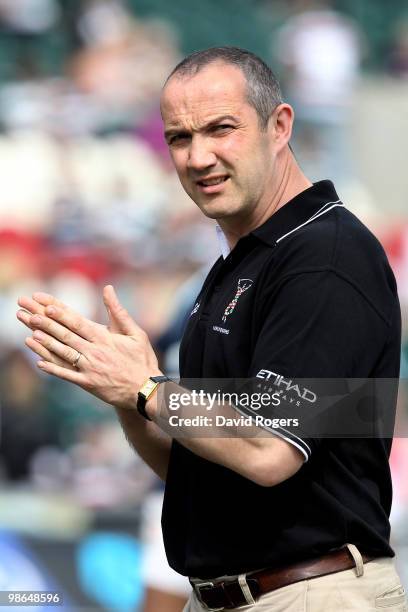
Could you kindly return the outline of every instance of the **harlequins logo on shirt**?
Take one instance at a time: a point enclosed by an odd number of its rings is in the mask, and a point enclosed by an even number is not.
[[[224,311],[222,319],[223,322],[226,322],[226,318],[233,312],[240,296],[248,289],[252,286],[254,280],[250,279],[239,279],[237,289],[235,295],[233,299],[227,306]]]

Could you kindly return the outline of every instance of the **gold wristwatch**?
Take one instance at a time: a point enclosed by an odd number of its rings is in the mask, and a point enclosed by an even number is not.
[[[166,375],[159,376],[149,377],[143,384],[141,388],[138,393],[137,402],[137,409],[140,415],[149,421],[153,420],[149,418],[146,412],[146,403],[156,390],[160,383],[170,380]]]

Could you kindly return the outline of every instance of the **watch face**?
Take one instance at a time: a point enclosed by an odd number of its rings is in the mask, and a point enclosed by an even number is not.
[[[147,398],[154,390],[158,384],[150,379],[145,382],[140,390],[140,393],[144,395]]]

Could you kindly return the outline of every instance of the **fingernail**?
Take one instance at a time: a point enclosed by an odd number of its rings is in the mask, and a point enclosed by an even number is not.
[[[42,369],[43,367],[44,369],[45,363],[44,361],[39,361],[38,363],[37,361],[37,366]]]
[[[46,306],[46,314],[53,316],[57,314],[57,310],[52,306],[48,306],[47,308]]]
[[[37,315],[33,315],[35,316],[31,317],[30,322],[31,323],[35,325],[41,324],[42,322],[42,318],[39,316]]]
[[[34,340],[35,339],[40,341],[44,339],[44,336],[42,332],[37,330],[33,333]]]

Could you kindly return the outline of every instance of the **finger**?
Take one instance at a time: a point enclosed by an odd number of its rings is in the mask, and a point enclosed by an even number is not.
[[[33,314],[44,314],[44,306],[43,306],[33,299],[27,296],[22,296],[18,298],[18,305],[25,310]]]
[[[66,362],[61,359],[56,355],[43,346],[41,343],[37,342],[34,338],[30,336],[25,339],[25,345],[29,348],[39,356],[43,360],[51,362],[61,366],[62,367],[66,367],[70,369],[76,369]]]
[[[123,333],[118,323],[115,318],[112,314],[111,308],[109,305],[109,300],[106,299],[105,294],[107,290],[106,286],[103,291],[103,298],[104,304],[108,314],[109,322],[108,328],[110,332],[115,333]]]
[[[46,316],[34,315],[30,317],[30,326],[36,330],[40,330],[46,334],[59,341],[64,345],[79,352],[84,353],[89,345],[89,343],[66,327]]]
[[[109,318],[112,323],[111,330],[115,332],[119,331],[120,332],[127,335],[132,335],[140,331],[139,327],[119,301],[115,291],[112,285],[106,285],[103,290],[103,298],[105,306],[108,312]]]
[[[35,330],[33,334],[33,339],[35,342],[43,347],[52,354],[56,355],[63,362],[58,364],[64,367],[69,366],[74,369],[76,367],[72,365],[77,359],[80,352],[83,359],[86,359],[83,353],[60,342],[53,337],[39,330]],[[45,358],[46,360],[55,363],[55,359],[51,359]]]
[[[34,300],[27,296],[20,296],[17,301],[18,305],[22,307],[22,309],[17,311],[16,315],[20,322],[26,325],[29,329],[33,329],[30,323],[30,319],[31,315],[36,314],[44,314],[44,307],[38,303]]]
[[[18,320],[24,324],[30,329],[34,329],[34,328],[31,323],[31,320],[32,314],[26,311],[22,310],[18,310],[16,314]]]
[[[87,319],[70,308],[66,306],[63,308],[52,305],[45,307],[45,314],[47,319],[55,321],[60,327],[63,326],[81,338],[91,342],[102,338],[106,329],[105,327],[92,321]],[[69,341],[67,342],[61,337],[49,332],[54,336],[61,340],[66,344],[72,346]]]
[[[44,311],[37,314],[45,314],[50,317],[57,320],[63,325],[80,336],[91,341],[95,338],[95,333],[104,327],[80,315],[61,301],[50,294],[43,292],[34,292],[33,297],[36,304],[40,304]]]
[[[74,369],[68,369],[47,361],[40,361],[36,364],[42,371],[67,381],[72,382],[82,387],[85,386],[86,380],[84,374]]]
[[[67,305],[62,302],[52,295],[44,292],[34,292],[32,298],[38,303],[45,307],[51,305],[56,306],[59,308],[67,308]]]

